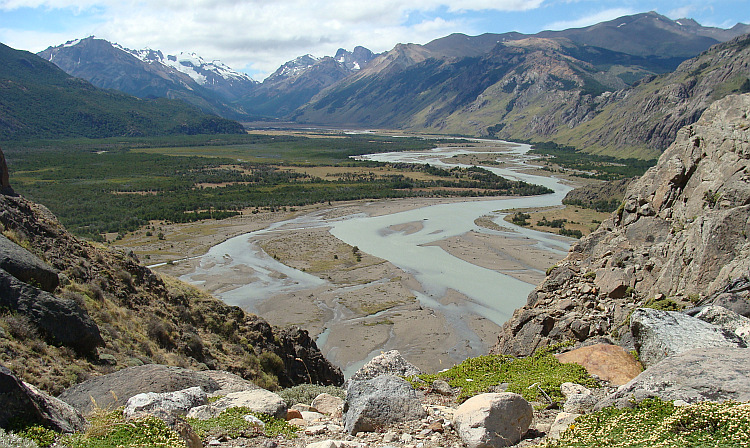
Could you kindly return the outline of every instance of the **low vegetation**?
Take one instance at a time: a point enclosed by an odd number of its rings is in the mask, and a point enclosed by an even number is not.
[[[288,407],[290,407],[296,404],[304,404],[308,405],[320,394],[325,393],[344,399],[346,395],[343,388],[336,386],[327,386],[312,384],[303,384],[284,389],[278,392],[278,393],[286,403]]]
[[[643,175],[647,169],[656,164],[656,160],[652,159],[647,160],[631,158],[625,159],[619,159],[611,156],[597,155],[579,151],[573,147],[562,145],[552,142],[535,142],[530,153],[544,156],[547,165],[556,165],[566,170],[571,174],[578,177],[605,180],[611,180],[627,178]],[[602,204],[602,208],[609,208],[610,205]]]
[[[565,448],[601,446],[631,448],[674,447],[750,447],[750,405],[731,402],[718,403],[704,402],[687,406],[676,406],[672,403],[656,399],[649,399],[637,404],[633,409],[608,408],[598,412],[580,417],[563,433],[558,441],[549,441],[543,444],[543,448]]]
[[[524,358],[517,358],[500,355],[490,355],[471,358],[443,372],[432,374],[420,375],[419,378],[429,384],[439,379],[447,381],[450,385],[461,389],[458,400],[463,401],[477,394],[486,392],[498,385],[507,383],[507,391],[520,394],[530,401],[546,400],[541,391],[543,391],[554,401],[562,401],[563,397],[560,388],[561,383],[572,382],[590,387],[598,387],[598,382],[589,376],[584,368],[576,364],[562,364],[552,354],[556,347],[537,351],[534,355]]]
[[[321,135],[314,137],[251,134],[247,135],[199,136],[90,140],[46,141],[6,144],[4,149],[12,175],[11,181],[16,191],[37,202],[47,205],[73,233],[103,242],[106,233],[124,234],[158,221],[179,223],[230,217],[244,210],[263,208],[271,211],[318,203],[347,200],[410,197],[447,197],[545,194],[551,191],[544,187],[505,179],[481,168],[475,167],[446,170],[430,166],[401,164],[394,165],[352,160],[350,156],[376,152],[426,149],[434,146],[439,140],[366,136]],[[373,168],[368,171],[340,173],[334,178],[311,175],[299,170],[299,166],[331,166],[341,164]]]

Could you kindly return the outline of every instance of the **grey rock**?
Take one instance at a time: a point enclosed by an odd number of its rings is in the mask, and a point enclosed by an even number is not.
[[[405,377],[413,376],[421,374],[421,370],[409,362],[396,350],[391,350],[375,357],[361,368],[351,377],[350,382],[359,381],[375,378],[380,375],[393,375]]]
[[[447,382],[443,380],[435,380],[432,385],[432,390],[436,393],[442,395],[449,396],[453,394],[453,390],[451,386]]]
[[[218,415],[225,410],[234,407],[246,407],[254,412],[263,413],[274,416],[278,418],[285,418],[288,409],[286,404],[280,396],[264,389],[257,389],[248,391],[230,393],[211,404],[205,407],[201,406],[193,409],[188,413],[188,417],[193,418],[207,419]]]
[[[708,349],[695,349],[666,358],[647,369],[638,376],[598,403],[594,409],[598,410],[609,406],[630,407],[633,401],[640,401],[647,398],[657,397],[667,400],[682,400],[688,403],[704,401],[722,401],[731,400],[743,402],[750,401],[750,382],[746,379],[750,378],[750,350],[741,348],[710,348]]]
[[[200,372],[202,373],[219,384],[220,389],[211,393],[210,396],[222,396],[234,392],[239,392],[251,390],[260,389],[260,387],[253,383],[235,374],[229,372],[218,370],[207,370]]]
[[[321,413],[336,417],[341,417],[343,413],[344,400],[338,397],[325,393],[323,393],[314,398],[311,405]]]
[[[744,340],[745,344],[750,344],[750,319],[724,307],[714,305],[710,305],[693,310],[687,313],[701,320],[716,326],[729,330]]]
[[[120,406],[124,406],[131,397],[140,393],[151,392],[161,393],[178,391],[196,386],[200,387],[208,393],[218,390],[221,386],[203,373],[173,366],[167,366],[154,364],[131,367],[110,374],[96,377],[66,389],[58,398],[68,403],[85,414],[93,410],[95,406],[104,409],[113,409]]]
[[[126,418],[142,413],[148,413],[157,409],[173,415],[183,416],[187,414],[189,410],[195,407],[208,404],[207,395],[205,391],[199,387],[192,387],[181,391],[161,393],[148,392],[135,395],[128,400],[123,413]]]
[[[85,420],[79,412],[69,405],[40,391],[33,386],[18,379],[9,369],[0,365],[0,412],[0,427],[5,428],[16,419],[35,424],[39,424],[63,432],[70,433],[83,430],[86,424]]]
[[[0,307],[20,314],[27,317],[52,343],[67,346],[84,355],[92,355],[96,352],[96,348],[104,345],[98,326],[83,308],[73,300],[58,298],[47,292],[23,282],[0,268]]]
[[[382,375],[373,379],[362,381],[352,381],[347,391],[347,398],[344,410],[344,423],[346,432],[353,435],[359,432],[370,432],[391,423],[422,419],[426,414],[421,404],[421,398],[408,382],[398,377],[391,375]]]
[[[560,412],[556,417],[548,432],[547,437],[551,439],[559,439],[561,434],[570,427],[570,426],[581,414],[570,413],[566,412]]]
[[[583,414],[591,412],[599,400],[590,393],[585,393],[573,394],[569,396],[563,406],[563,410],[568,413]]]
[[[4,270],[18,279],[25,283],[30,283],[48,292],[52,292],[59,284],[58,270],[48,265],[38,257],[1,234],[0,235],[0,269]]]
[[[465,402],[456,410],[453,421],[456,430],[461,439],[468,448],[480,448],[503,447],[514,445],[519,442],[528,429],[533,419],[533,407],[522,397],[515,393],[496,393],[476,395]]]
[[[731,331],[712,325],[683,313],[643,308],[639,308],[632,313],[631,320],[631,332],[635,340],[635,345],[642,363],[647,367],[653,365],[666,357],[697,348],[732,347],[746,348],[745,342]]]
[[[739,293],[735,292],[727,293],[729,292],[724,292],[717,295],[710,303],[717,306],[721,306],[745,317],[750,317],[750,301]],[[747,291],[747,289],[743,289],[743,291]]]
[[[561,384],[561,393],[567,398],[573,395],[578,394],[584,394],[591,395],[592,391],[586,387],[575,383],[570,382],[566,382]]]

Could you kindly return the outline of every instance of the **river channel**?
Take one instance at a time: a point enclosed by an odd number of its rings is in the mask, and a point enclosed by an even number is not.
[[[297,302],[304,292],[328,288],[336,297],[361,286],[353,285],[334,287],[326,280],[282,264],[261,249],[257,241],[269,235],[313,229],[328,229],[331,235],[367,254],[386,260],[418,282],[409,288],[420,310],[438,314],[452,330],[453,337],[433,343],[451,345],[444,350],[452,362],[485,353],[491,343],[481,337],[467,316],[484,319],[498,326],[507,320],[515,309],[525,304],[526,297],[535,286],[523,277],[484,267],[444,250],[440,243],[469,233],[527,240],[529,248],[546,253],[553,259],[563,259],[572,240],[515,226],[503,220],[509,209],[556,206],[571,188],[555,177],[529,174],[529,145],[485,141],[488,151],[502,157],[502,163],[483,166],[503,177],[548,186],[554,193],[539,196],[457,201],[375,216],[362,213],[332,217],[323,210],[273,224],[265,229],[232,238],[212,248],[202,257],[193,272],[182,276],[183,280],[205,286],[210,278],[231,278],[235,280],[211,291],[227,303],[257,313],[260,305],[281,295],[295,294]],[[448,168],[461,165],[454,156],[480,153],[483,141],[475,140],[477,146],[467,149],[452,147],[437,148],[430,151],[386,153],[360,156],[364,159],[387,162],[425,163]],[[331,341],[331,329],[348,320],[354,322],[362,318],[341,307],[338,299],[315,301],[325,318],[315,332],[318,344],[329,359],[336,358],[342,348],[341,341]],[[408,338],[394,336],[394,329],[383,325],[382,332],[390,331],[390,335],[376,335],[382,343],[372,346],[373,350],[337,362],[349,375],[370,358],[386,349],[397,348],[404,353],[409,353]],[[498,226],[493,229],[478,226],[475,221],[481,217],[488,217]],[[392,279],[371,280],[367,286]],[[449,296],[460,296],[462,300],[445,300]]]

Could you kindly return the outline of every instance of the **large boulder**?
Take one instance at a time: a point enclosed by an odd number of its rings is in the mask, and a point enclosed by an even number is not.
[[[639,308],[632,313],[630,327],[640,359],[647,367],[653,365],[667,357],[693,349],[725,348],[746,347],[745,342],[731,331],[708,323],[683,313],[645,308]]]
[[[381,375],[394,375],[403,377],[407,377],[422,374],[421,370],[409,362],[402,356],[398,350],[391,350],[375,357],[356,372],[350,379],[350,381],[358,381],[371,379]]]
[[[98,327],[83,307],[73,300],[58,298],[45,291],[24,283],[0,268],[0,307],[20,314],[27,317],[52,343],[67,346],[84,355],[94,354],[97,347],[105,345]]]
[[[0,268],[12,275],[23,282],[35,285],[48,292],[52,292],[59,284],[58,270],[48,265],[38,257],[1,234],[0,235]]]
[[[453,421],[457,432],[468,448],[484,448],[505,447],[517,444],[527,431],[533,419],[533,408],[522,396],[512,393],[489,393],[474,396],[462,404],[455,412]]]
[[[125,405],[130,398],[140,393],[151,392],[161,393],[177,391],[197,386],[209,393],[220,389],[220,385],[203,373],[178,367],[152,364],[123,369],[108,375],[96,377],[66,389],[58,398],[68,403],[85,414],[90,412],[97,407],[104,409],[112,409]]]
[[[595,375],[602,380],[607,381],[611,384],[617,386],[623,385],[641,373],[643,369],[640,363],[629,353],[619,346],[608,344],[595,344],[560,354],[555,355],[561,363],[575,363],[584,367],[589,374]]]
[[[58,431],[70,433],[84,429],[86,422],[80,413],[68,404],[46,394],[32,386],[19,380],[9,369],[0,365],[0,412],[0,428],[7,428],[9,424],[18,421],[30,424],[38,424]]]
[[[257,389],[247,391],[230,393],[211,404],[195,407],[187,415],[191,418],[206,419],[218,416],[222,411],[235,407],[244,407],[248,408],[253,412],[267,414],[281,419],[285,418],[288,409],[286,403],[279,395],[264,389]]]
[[[706,349],[695,349],[666,358],[647,369],[637,377],[597,404],[595,409],[601,409],[608,406],[629,407],[635,401],[640,401],[647,398],[658,397],[665,400],[682,400],[689,403],[704,401],[722,401],[731,400],[743,402],[750,401],[750,349],[738,348],[710,348]]]
[[[184,390],[164,393],[157,393],[151,392],[138,394],[132,397],[128,400],[123,413],[126,418],[130,418],[143,413],[165,413],[178,416],[185,416],[189,410],[195,407],[208,404],[207,394],[201,387],[192,387]]]
[[[346,432],[353,435],[359,432],[370,432],[391,423],[422,419],[426,415],[421,403],[421,398],[408,382],[401,378],[391,375],[382,375],[369,380],[352,382],[347,390],[347,398],[344,408],[344,422]]]

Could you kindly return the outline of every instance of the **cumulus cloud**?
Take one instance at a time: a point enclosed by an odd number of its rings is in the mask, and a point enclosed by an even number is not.
[[[254,72],[259,79],[271,73],[282,63],[302,54],[311,53],[317,56],[332,55],[339,48],[351,49],[356,45],[364,45],[376,52],[387,51],[399,42],[422,43],[455,32],[472,32],[469,22],[461,19],[463,13],[474,11],[524,11],[540,7],[545,0],[387,0],[371,1],[349,0],[180,0],[0,0],[0,10],[12,10],[20,8],[63,9],[75,13],[94,9],[102,19],[90,29],[78,29],[79,35],[66,36],[65,40],[93,34],[131,48],[151,47],[170,53],[181,51],[194,51],[208,59],[218,59],[236,68]],[[414,21],[415,13],[423,13],[423,19]]]

